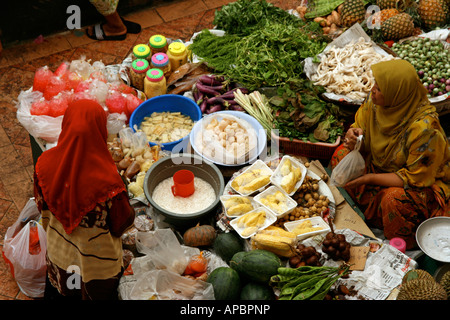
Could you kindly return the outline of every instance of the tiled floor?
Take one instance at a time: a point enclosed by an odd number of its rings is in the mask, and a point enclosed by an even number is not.
[[[102,42],[91,40],[78,30],[46,37],[43,43],[38,44],[32,41],[9,48],[4,48],[0,55],[0,152],[1,156],[0,175],[0,247],[3,248],[3,240],[7,229],[16,219],[29,198],[33,196],[32,178],[33,172],[33,162],[29,136],[28,132],[23,128],[17,119],[15,102],[20,92],[31,87],[35,70],[45,65],[49,66],[54,71],[62,61],[71,61],[79,58],[84,55],[93,61],[101,60],[106,64],[113,64],[121,62],[130,52],[134,44],[147,42],[151,34],[162,33],[169,38],[187,41],[193,33],[206,28],[211,28],[215,10],[232,0],[177,0],[165,5],[149,7],[127,15],[127,19],[140,23],[144,30],[138,35],[128,35],[125,41],[110,41]],[[20,300],[29,299],[19,289],[1,257],[0,259],[0,300]],[[273,0],[268,1],[286,10],[295,8],[302,1],[288,0]]]

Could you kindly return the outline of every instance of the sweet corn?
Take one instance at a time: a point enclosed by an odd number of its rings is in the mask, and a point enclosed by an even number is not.
[[[294,251],[290,247],[294,245],[295,238],[286,237],[282,237],[274,235],[259,232],[252,237],[253,246],[257,248],[257,249],[261,249],[269,251],[279,256],[286,257],[291,257],[294,255]]]

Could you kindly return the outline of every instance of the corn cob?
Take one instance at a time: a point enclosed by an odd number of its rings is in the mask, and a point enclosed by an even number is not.
[[[252,239],[253,246],[258,249],[261,249],[269,251],[279,256],[286,257],[291,257],[294,255],[294,251],[291,248],[295,242],[295,238],[286,237],[278,236],[270,234],[259,232],[253,236]]]

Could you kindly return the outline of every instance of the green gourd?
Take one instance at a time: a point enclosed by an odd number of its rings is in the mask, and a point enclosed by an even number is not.
[[[206,281],[207,282],[212,284],[214,292],[215,300],[234,300],[239,299],[241,288],[241,283],[239,274],[233,269],[229,267],[218,267],[211,272],[208,277]]]

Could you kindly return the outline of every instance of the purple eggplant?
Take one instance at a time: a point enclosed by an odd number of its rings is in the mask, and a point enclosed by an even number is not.
[[[199,77],[199,81],[206,85],[211,86],[218,86],[223,85],[223,79],[220,78],[213,75],[203,75]]]
[[[206,112],[208,114],[220,111],[222,110],[222,107],[219,103],[218,105],[214,105],[209,108]]]
[[[222,86],[207,86],[200,82],[197,82],[196,84],[196,88],[205,95],[213,96],[217,96],[221,94],[220,91],[221,89],[222,91],[224,87]]]
[[[206,112],[207,111],[208,103],[207,105],[207,101],[208,100],[204,99],[203,100],[200,104],[200,109],[202,113],[202,114]]]
[[[207,99],[207,104],[210,105],[219,104],[225,107],[227,107],[230,103],[225,99],[218,97],[212,97]]]

